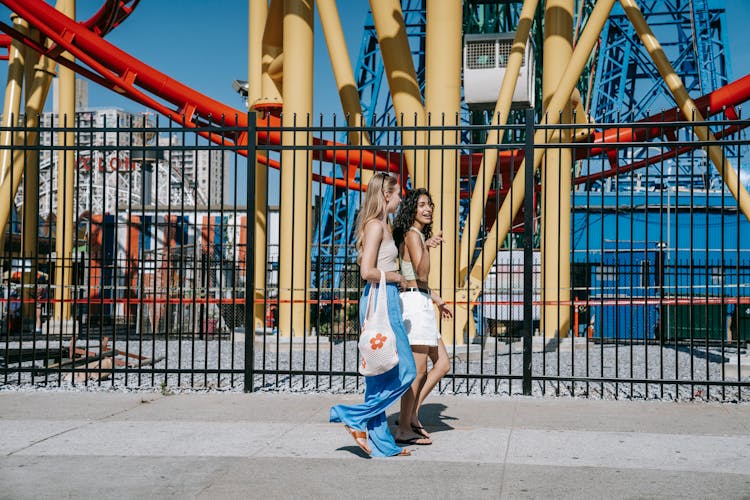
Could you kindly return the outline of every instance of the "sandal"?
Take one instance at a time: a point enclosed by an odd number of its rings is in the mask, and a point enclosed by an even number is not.
[[[350,435],[352,436],[359,448],[363,450],[369,457],[371,454],[371,450],[367,442],[367,433],[364,431],[355,430],[350,427],[345,425],[345,428]]]
[[[411,429],[414,433],[418,434],[423,437],[428,439],[431,437],[427,432],[424,426],[411,424]],[[395,419],[394,423],[395,425],[399,425],[399,421]]]
[[[398,457],[402,457],[411,456],[411,451],[405,448],[402,448],[400,452],[394,456]]]
[[[418,435],[413,437],[404,439],[396,438],[395,441],[397,444],[412,445],[417,445],[424,446],[433,444],[430,439],[420,435]]]
[[[429,435],[424,427],[420,425],[411,425],[411,427],[412,431],[421,436],[425,438],[430,438],[430,435]]]

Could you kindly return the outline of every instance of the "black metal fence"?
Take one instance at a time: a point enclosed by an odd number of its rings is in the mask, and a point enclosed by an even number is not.
[[[82,385],[142,387],[358,391],[364,386],[357,370],[358,302],[362,288],[353,245],[354,220],[371,167],[392,170],[407,185],[408,157],[425,166],[419,185],[442,186],[434,180],[459,176],[455,193],[432,192],[441,221],[453,220],[458,234],[446,234],[439,266],[456,270],[451,283],[440,277],[430,285],[442,291],[462,320],[440,324],[452,368],[438,388],[454,393],[548,394],[590,397],[743,400],[750,394],[750,293],[750,230],[747,191],[732,195],[715,166],[747,183],[745,120],[704,122],[721,140],[700,142],[685,122],[553,126],[537,123],[529,112],[505,126],[400,123],[396,128],[349,127],[333,117],[286,126],[250,116],[250,130],[183,128],[169,121],[104,110],[79,114],[73,127],[64,127],[47,114],[34,126],[8,128],[13,141],[1,149],[15,160],[3,167],[4,187],[23,168],[19,192],[4,190],[9,222],[3,237],[0,312],[0,385]],[[557,199],[557,178],[566,178],[565,156],[571,157],[571,192]],[[488,187],[485,209],[471,214],[470,198]],[[250,144],[204,140],[206,134],[236,138],[249,131]],[[480,228],[475,246],[464,236],[473,224]],[[569,219],[570,239],[542,228],[565,228]],[[72,190],[74,201],[66,206],[57,198]],[[499,210],[506,202],[520,207],[516,214]],[[57,181],[73,170],[73,186]],[[386,143],[370,146],[365,139],[377,136]],[[492,151],[492,162],[482,163],[484,151]],[[542,159],[538,171],[526,158]],[[72,144],[58,133],[74,132]],[[711,161],[707,147],[720,148]],[[510,189],[521,172],[525,182]]]

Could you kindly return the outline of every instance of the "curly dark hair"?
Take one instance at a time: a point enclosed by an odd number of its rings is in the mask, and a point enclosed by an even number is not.
[[[432,199],[429,191],[423,188],[419,188],[410,191],[405,195],[393,222],[393,235],[397,248],[403,243],[406,233],[413,224],[416,218],[417,206],[420,196],[426,195],[432,204]],[[423,227],[422,233],[427,240],[431,235],[431,224],[428,224]]]

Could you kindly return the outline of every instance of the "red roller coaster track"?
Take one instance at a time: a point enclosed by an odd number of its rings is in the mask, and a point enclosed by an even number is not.
[[[186,126],[198,128],[197,133],[220,144],[241,146],[247,144],[247,113],[221,103],[190,88],[140,61],[103,39],[103,35],[123,21],[132,11],[139,1],[107,0],[101,9],[87,22],[78,24],[42,0],[0,0],[4,4],[53,42],[47,47],[30,39],[4,23],[0,23],[0,30],[91,80]],[[675,147],[655,156],[627,165],[618,166],[615,149],[608,144],[664,138],[667,143],[674,138],[677,125],[668,126],[669,122],[678,120],[681,112],[676,108],[639,120],[641,126],[600,131],[586,137],[587,147],[577,150],[577,159],[606,154],[614,168],[596,174],[575,178],[575,183],[616,175],[689,151],[690,147]],[[314,145],[326,147],[316,151],[316,159],[345,166],[397,172],[401,170],[401,157],[398,153],[351,149],[347,145],[314,138]],[[724,112],[728,119],[737,119],[734,107],[750,99],[750,74],[696,100],[696,106],[705,117]],[[280,121],[271,115],[258,122],[258,144],[281,145]],[[499,154],[498,166],[505,185],[509,185],[510,170],[520,167],[524,155],[518,151],[504,151]],[[481,154],[474,154],[461,157],[461,175],[476,174],[481,164]],[[351,189],[363,189],[354,179],[336,179],[316,176],[315,180]],[[723,137],[738,130],[738,124],[717,132],[717,137]],[[79,62],[71,62],[61,56],[62,51],[69,51]],[[219,133],[216,124],[240,131]],[[260,158],[272,167],[279,168],[278,163],[268,158]],[[591,148],[591,142],[601,146]]]
[[[106,0],[101,8],[89,19],[80,23],[88,29],[103,37],[115,28],[130,15],[137,6],[140,0]],[[8,51],[12,38],[7,35],[0,35],[0,48]],[[8,53],[0,54],[0,60],[8,60]]]

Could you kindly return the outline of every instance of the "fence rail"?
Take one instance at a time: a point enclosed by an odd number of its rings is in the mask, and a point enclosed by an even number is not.
[[[470,316],[468,329],[443,322],[442,334],[452,365],[439,390],[458,393],[547,394],[594,397],[729,400],[746,400],[750,395],[750,225],[744,215],[747,191],[734,198],[704,151],[709,146],[722,148],[722,169],[735,171],[743,184],[748,178],[746,120],[704,122],[722,138],[714,144],[696,140],[686,122],[552,126],[535,122],[531,113],[519,113],[516,123],[504,127],[415,125],[402,118],[398,127],[348,127],[342,119],[297,120],[296,128],[264,128],[251,114],[249,131],[234,128],[188,129],[168,121],[103,111],[79,114],[73,127],[62,127],[55,116],[44,115],[36,127],[0,128],[13,136],[5,177],[21,167],[24,174],[19,191],[0,205],[10,210],[0,249],[0,385],[87,385],[110,387],[213,388],[360,391],[364,382],[357,372],[358,303],[362,288],[353,242],[353,223],[368,176],[363,164],[393,171],[407,184],[407,156],[425,162],[427,178],[415,182],[432,187],[434,178],[459,175],[456,206],[444,207],[445,192],[432,192],[442,221],[453,217],[460,231],[441,254],[440,267],[457,268],[468,243],[460,238],[475,218],[481,229],[469,264],[482,283],[469,287],[457,270],[454,283],[430,283]],[[571,156],[570,238],[543,236],[542,226],[562,227],[567,204],[552,200],[544,179],[563,172],[565,155]],[[502,221],[512,230],[502,240],[492,230],[503,202],[517,195],[525,200],[516,218]],[[569,268],[550,280],[547,259],[570,240]],[[469,197],[488,186],[486,209],[471,214]],[[347,135],[382,137],[386,144],[353,146]],[[205,140],[208,135],[253,138],[247,146]],[[75,202],[63,210],[57,197],[72,189]],[[59,143],[58,131],[74,131],[75,144]],[[520,172],[524,174],[523,193],[509,189]],[[428,143],[416,146],[401,143],[404,137],[422,137]],[[74,187],[57,181],[73,168]],[[486,149],[498,154],[498,161],[481,163]],[[538,173],[525,159],[544,156]],[[449,145],[469,136],[477,143]],[[72,165],[64,159],[66,150],[76,155]],[[482,247],[493,257],[483,262]],[[487,148],[487,136],[498,143]],[[484,168],[496,169],[485,179]]]

